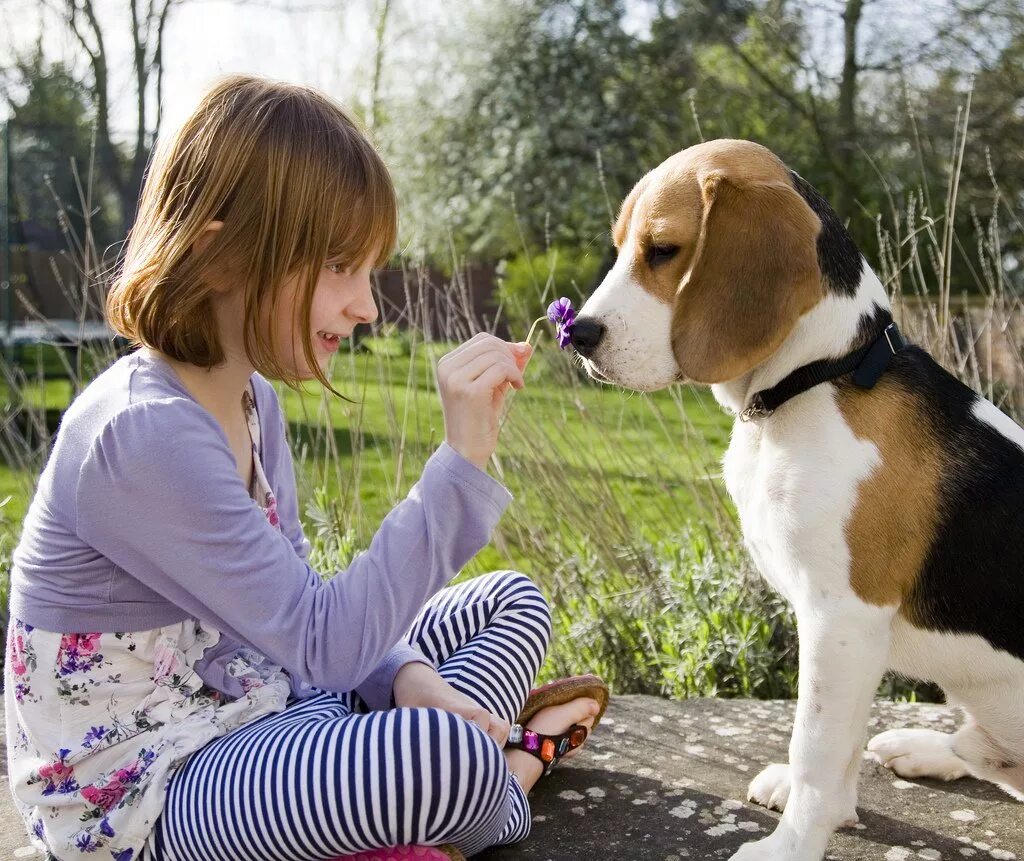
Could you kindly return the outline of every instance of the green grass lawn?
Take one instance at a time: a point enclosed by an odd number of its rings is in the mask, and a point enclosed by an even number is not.
[[[569,525],[546,515],[553,506],[571,505],[585,517],[585,508],[607,508],[611,501],[652,538],[665,529],[680,530],[688,519],[702,515],[718,489],[707,486],[727,440],[729,421],[707,392],[684,390],[639,396],[581,381],[562,356],[540,353],[527,370],[527,387],[511,396],[507,421],[492,470],[516,497],[506,519],[545,522],[553,532]],[[299,465],[300,489],[326,488],[329,496],[341,502],[362,539],[406,492],[432,450],[443,440],[443,417],[434,384],[431,359],[421,351],[417,356],[383,359],[361,353],[342,357],[333,379],[357,403],[281,391]],[[481,565],[522,564],[514,543],[502,548],[500,539],[477,560]],[[337,457],[302,457],[303,451],[324,452],[331,445]],[[334,441],[325,440],[327,426],[333,430]],[[556,475],[562,487],[551,486]],[[512,559],[500,558],[503,549]]]

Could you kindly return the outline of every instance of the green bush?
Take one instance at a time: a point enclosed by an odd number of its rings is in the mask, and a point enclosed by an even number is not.
[[[782,600],[769,591],[736,542],[699,527],[672,538],[638,549],[645,559],[633,559],[630,567],[648,576],[630,576],[619,570],[611,571],[601,558],[568,557],[552,594],[555,634],[548,669],[554,676],[586,670],[600,673],[617,693],[643,693],[682,698],[700,696],[787,698],[796,696],[797,660],[795,621]]]
[[[551,247],[547,253],[532,255],[521,255],[502,261],[497,270],[498,279],[497,294],[503,309],[503,315],[514,332],[522,332],[523,338],[534,321],[545,313],[547,304],[564,295],[572,300],[574,307],[579,308],[586,295],[591,289],[600,269],[602,260],[601,252],[597,248],[580,250],[567,247]]]

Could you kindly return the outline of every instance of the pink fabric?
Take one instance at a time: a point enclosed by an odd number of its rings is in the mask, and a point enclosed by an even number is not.
[[[365,851],[351,855],[339,856],[329,861],[405,861],[405,859],[420,859],[420,861],[451,861],[451,856],[436,847],[418,845],[414,846],[406,845]]]

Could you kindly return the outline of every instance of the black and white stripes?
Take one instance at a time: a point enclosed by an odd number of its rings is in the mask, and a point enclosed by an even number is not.
[[[171,779],[164,811],[143,853],[144,861],[206,861],[212,857],[246,861],[316,861],[366,849],[393,845],[453,843],[468,855],[492,845],[516,842],[528,834],[531,819],[525,795],[510,775],[502,751],[482,730],[462,718],[436,709],[398,709],[368,713],[355,695],[324,693],[306,700],[291,702],[285,711],[262,718],[212,742],[191,756]],[[542,595],[528,578],[515,572],[494,572],[441,591],[424,609],[409,632],[409,640],[427,656],[452,685],[510,723],[518,715],[544,657],[550,634],[550,612]]]

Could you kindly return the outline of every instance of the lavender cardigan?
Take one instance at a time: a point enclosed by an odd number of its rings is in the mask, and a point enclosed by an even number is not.
[[[222,631],[221,639],[195,667],[205,683],[233,697],[243,693],[239,682],[224,670],[242,644],[255,649],[290,672],[295,696],[310,696],[314,687],[335,691],[356,690],[372,709],[390,706],[394,678],[402,665],[425,657],[400,640],[427,599],[449,582],[484,545],[512,497],[504,487],[444,443],[433,453],[407,497],[385,518],[367,551],[329,581],[307,564],[309,546],[300,526],[293,468],[277,393],[262,375],[252,375],[261,432],[261,461],[277,499],[282,531],[274,530],[246,491],[221,426],[193,399],[169,364],[138,351],[117,361],[79,395],[65,414],[24,523],[11,574],[10,615],[53,632],[141,631],[195,618]]]

